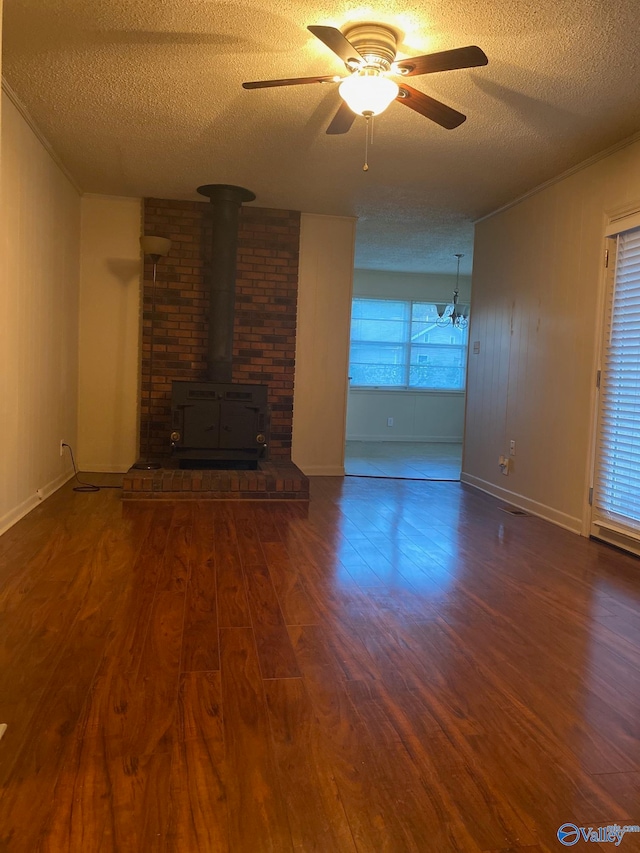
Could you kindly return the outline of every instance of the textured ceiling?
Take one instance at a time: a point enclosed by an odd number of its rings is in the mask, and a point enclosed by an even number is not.
[[[261,206],[358,217],[357,266],[414,271],[455,271],[454,252],[465,252],[462,271],[470,271],[473,220],[640,128],[640,66],[637,0],[467,0],[466,4],[431,0],[364,7],[352,2],[220,2],[201,0],[4,0],[3,73],[83,191],[118,195],[198,198],[194,188],[203,183],[234,183],[253,189]],[[347,136],[326,136],[324,131],[339,103],[337,87],[328,84],[249,91],[241,89],[241,81],[343,72],[340,60],[306,30],[308,24],[342,25],[355,20],[388,21],[405,33],[399,54],[406,56],[477,43],[489,57],[488,67],[411,78],[411,84],[468,115],[468,121],[456,130],[446,131],[396,102],[376,121],[369,171],[363,172],[364,120],[358,118]]]

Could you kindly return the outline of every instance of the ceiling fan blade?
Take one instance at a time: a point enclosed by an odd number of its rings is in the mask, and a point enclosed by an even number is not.
[[[446,105],[403,83],[400,87],[400,93],[396,100],[425,117],[448,129],[454,129],[466,120],[466,116]]]
[[[343,101],[337,111],[331,122],[327,128],[326,133],[330,135],[334,135],[347,133],[350,129],[356,117],[356,115],[347,104]]]
[[[461,48],[453,49],[437,53],[403,59],[394,64],[397,72],[405,76],[409,76],[488,65],[488,58],[478,46],[469,46]]]
[[[294,85],[328,82],[339,82],[342,78],[336,75],[320,76],[301,78],[293,78],[273,80],[246,82],[242,84],[243,88],[248,89],[267,88]]]
[[[328,26],[319,26],[313,25],[306,28],[319,39],[347,64],[354,62],[359,64],[362,58],[358,52],[342,33],[341,31],[336,28]]]

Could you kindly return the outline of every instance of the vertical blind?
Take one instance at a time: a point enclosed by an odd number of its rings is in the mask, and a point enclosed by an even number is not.
[[[594,521],[606,526],[607,522],[623,529],[636,537],[640,535],[640,228],[618,234],[616,264],[613,292],[606,315],[594,492]]]

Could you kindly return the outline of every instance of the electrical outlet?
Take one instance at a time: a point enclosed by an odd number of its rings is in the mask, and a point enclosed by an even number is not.
[[[394,421],[393,417],[388,417],[387,420],[387,427],[393,427],[394,423]]]
[[[515,440],[511,440],[510,443],[510,448],[509,452],[511,457],[515,457],[516,455],[516,444]]]
[[[36,490],[36,495],[40,501],[44,499],[44,491],[40,488]]]
[[[67,443],[62,439],[60,441],[59,450],[59,454],[61,458],[64,454],[64,449]]]

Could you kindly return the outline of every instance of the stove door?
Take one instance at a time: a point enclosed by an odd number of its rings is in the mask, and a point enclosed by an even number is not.
[[[223,401],[221,405],[220,426],[220,447],[231,449],[249,449],[257,447],[257,407],[238,402]]]
[[[181,443],[184,448],[216,448],[220,446],[220,402],[199,401],[198,403],[184,406],[183,436]]]

